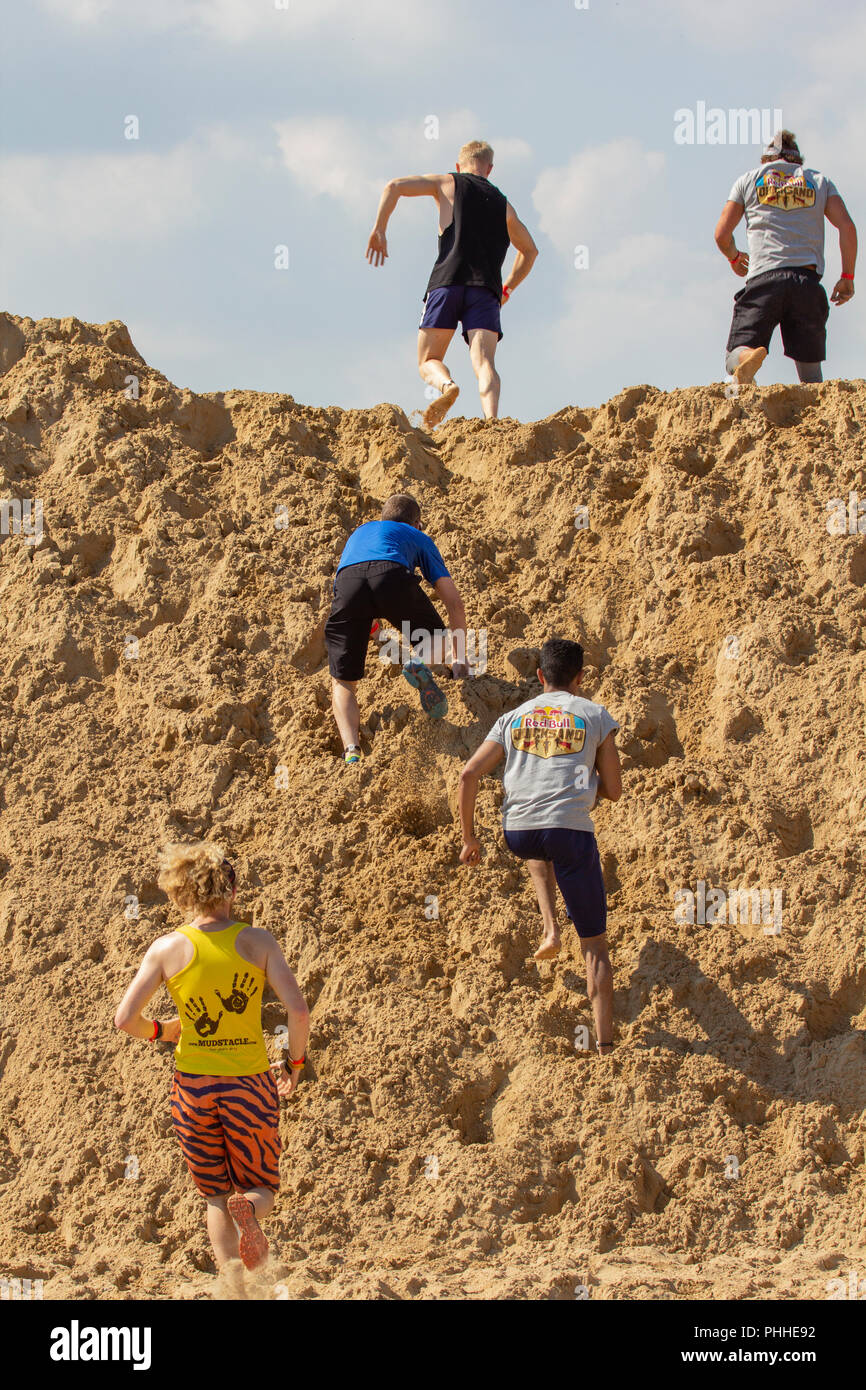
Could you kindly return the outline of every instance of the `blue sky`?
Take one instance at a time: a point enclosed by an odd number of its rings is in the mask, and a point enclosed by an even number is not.
[[[18,315],[124,320],[144,357],[179,384],[201,391],[237,387],[285,391],[307,404],[357,406],[392,400],[408,411],[425,404],[414,353],[423,290],[437,247],[433,200],[400,203],[389,228],[390,258],[383,270],[369,268],[363,256],[382,183],[390,176],[450,169],[464,139],[487,138],[497,150],[494,175],[540,245],[537,267],[503,312],[502,413],[532,420],[570,404],[595,405],[626,386],[646,382],[664,388],[720,380],[735,279],[713,246],[713,225],[735,177],[760,161],[756,144],[682,145],[674,142],[675,111],[697,107],[781,109],[809,162],[834,178],[856,221],[864,219],[866,99],[862,79],[866,13],[844,0],[828,11],[803,0],[670,0],[663,5],[545,0],[536,6],[451,0],[286,0],[105,0],[5,0],[0,113],[2,303]],[[866,297],[831,313],[828,375],[863,376]],[[456,338],[448,362],[464,390],[456,413],[476,414],[479,406],[464,345]],[[776,344],[761,381],[796,379]],[[828,225],[826,285],[839,274],[838,236]],[[288,246],[289,269],[274,269],[274,247]],[[124,119],[138,117],[139,139],[124,138]],[[574,247],[588,247],[589,267],[575,269]],[[426,139],[431,114],[439,121],[439,139]]]

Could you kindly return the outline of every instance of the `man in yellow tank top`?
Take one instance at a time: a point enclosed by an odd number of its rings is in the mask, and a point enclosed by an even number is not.
[[[248,1269],[263,1263],[269,1246],[258,1222],[272,1210],[279,1183],[279,1099],[293,1093],[303,1069],[309,1026],[309,1013],[296,979],[273,935],[234,918],[231,911],[236,890],[234,871],[217,845],[167,845],[161,854],[158,884],[180,910],[193,914],[190,923],[152,943],[115,1014],[115,1025],[143,1041],[167,1040],[176,1044],[171,1103],[173,1125],[193,1180],[207,1203],[207,1228],[219,1267],[240,1258]],[[270,1066],[261,1023],[262,996],[266,982],[285,1006],[288,1020],[288,1061]],[[179,1013],[171,1020],[146,1020],[141,1013],[161,984],[165,984]]]

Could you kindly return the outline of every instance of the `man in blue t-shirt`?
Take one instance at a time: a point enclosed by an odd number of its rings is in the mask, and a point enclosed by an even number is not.
[[[380,520],[366,523],[352,532],[342,553],[334,583],[332,607],[324,629],[332,683],[332,707],[344,747],[344,761],[348,766],[360,762],[360,713],[356,697],[357,681],[363,677],[371,626],[381,618],[401,632],[401,645],[415,650],[403,652],[403,675],[420,693],[422,708],[434,718],[443,718],[447,710],[447,700],[421,656],[432,653],[446,632],[434,605],[420,587],[416,568],[446,606],[453,678],[468,676],[464,604],[435,543],[420,529],[421,513],[416,499],[400,493],[387,500]]]
[[[824,226],[826,218],[839,232],[841,275],[830,296],[832,303],[840,306],[853,298],[857,240],[856,228],[833,182],[817,170],[805,166],[793,133],[782,129],[765,149],[760,166],[736,179],[716,227],[715,240],[736,275],[747,282],[735,296],[733,318],[727,344],[726,369],[740,385],[751,382],[767,356],[773,331],[780,326],[785,355],[794,360],[800,382],[820,382],[826,353],[826,325],[830,308],[821,280],[824,270]],[[737,250],[732,233],[745,215],[749,253]]]
[[[553,959],[562,949],[557,916],[557,886],[564,900],[567,914],[576,929],[587,970],[588,993],[593,1011],[599,1055],[609,1054],[613,1041],[613,987],[606,932],[606,895],[591,811],[598,796],[617,801],[622,791],[619,756],[614,741],[619,724],[604,707],[580,695],[584,651],[579,643],[554,637],[543,644],[537,673],[543,692],[501,716],[461,772],[459,810],[463,839],[459,862],[472,866],[480,863],[480,846],[474,830],[474,813],[479,781],[505,758],[502,816],[505,842],[513,854],[526,861],[541,910],[544,932],[535,960]]]

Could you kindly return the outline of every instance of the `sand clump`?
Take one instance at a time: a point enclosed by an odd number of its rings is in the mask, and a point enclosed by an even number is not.
[[[177,388],[141,359],[123,325],[0,317],[0,496],[42,502],[41,533],[0,538],[0,923],[5,965],[0,1013],[0,1274],[43,1280],[44,1298],[218,1298],[201,1213],[168,1124],[169,1055],[114,1033],[111,1013],[148,941],[177,922],[156,887],[156,852],[163,841],[208,836],[227,846],[238,869],[243,914],[278,934],[312,1007],[311,1063],[297,1097],[282,1112],[284,1194],[267,1226],[274,1259],[250,1297],[575,1298],[824,1297],[828,1279],[866,1266],[863,1204],[866,1074],[863,884],[866,535],[828,531],[828,501],[864,493],[865,382],[751,388],[728,400],[721,384],[669,393],[634,386],[595,411],[569,408],[536,423],[451,418],[429,436],[392,404],[361,411],[303,408],[287,395],[234,391],[202,396]],[[529,883],[498,835],[499,783],[487,779],[478,800],[485,859],[475,873],[459,869],[454,810],[459,767],[501,713],[533,694],[534,649],[552,632],[585,640],[588,692],[621,719],[625,795],[596,813],[609,899],[619,1049],[606,1063],[576,1046],[591,1018],[574,937],[554,964],[532,962],[540,924]],[[356,773],[339,765],[322,641],[333,571],[345,536],[396,490],[413,491],[466,599],[469,625],[487,633],[487,672],[449,689],[449,719],[433,726],[396,670],[371,657],[361,692],[366,757]],[[770,935],[761,921],[677,921],[675,904],[701,885],[783,892],[782,932]],[[281,1013],[269,999],[264,1018],[275,1057]]]

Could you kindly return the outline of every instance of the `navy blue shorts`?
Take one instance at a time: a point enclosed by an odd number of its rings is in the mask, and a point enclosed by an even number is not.
[[[558,827],[523,830],[504,830],[507,847],[521,859],[538,859],[552,862],[557,884],[565,902],[567,915],[574,925],[580,938],[597,937],[606,931],[607,907],[605,889],[597,843],[593,833]]]
[[[487,329],[497,332],[498,338],[502,338],[500,311],[500,301],[492,291],[483,286],[452,285],[431,290],[426,301],[426,305],[420,328],[456,329],[462,319],[464,341],[468,341],[468,331],[476,328]]]

